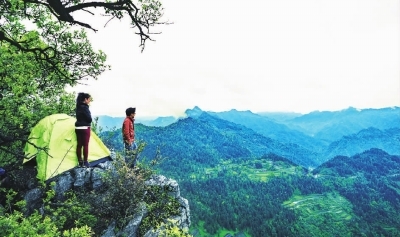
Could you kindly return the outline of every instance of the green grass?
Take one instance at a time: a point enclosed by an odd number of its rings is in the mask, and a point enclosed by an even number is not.
[[[204,226],[205,222],[203,221],[201,221],[197,224],[199,225],[193,226],[189,229],[197,229],[199,232],[200,236],[209,236],[209,234],[205,231]]]
[[[197,225],[192,225],[191,229],[195,229],[199,231],[199,235],[203,237],[207,237],[211,236],[218,237],[223,237],[227,235],[228,233],[232,235],[233,235],[239,232],[240,231],[235,230],[219,229],[215,235],[212,235],[206,232],[204,228],[204,221],[200,221]],[[252,236],[245,232],[241,232],[247,237],[251,237]]]
[[[237,233],[238,231],[229,230],[225,229],[220,229],[216,235],[214,236],[222,237],[227,236],[225,235],[229,234],[233,235]],[[246,233],[244,233],[246,237],[250,237],[252,236]]]

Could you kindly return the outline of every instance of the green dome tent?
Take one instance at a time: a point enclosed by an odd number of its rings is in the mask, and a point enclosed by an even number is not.
[[[32,130],[28,140],[33,144],[27,143],[24,149],[25,155],[26,157],[22,163],[27,164],[36,159],[38,173],[37,178],[45,181],[63,172],[71,169],[77,166],[78,162],[76,152],[76,145],[77,143],[75,131],[75,118],[64,114],[55,114],[43,118]],[[91,166],[111,159],[109,150],[103,143],[96,134],[92,130],[89,145],[89,153],[88,160]],[[44,147],[48,149],[47,151],[35,148],[38,147]]]

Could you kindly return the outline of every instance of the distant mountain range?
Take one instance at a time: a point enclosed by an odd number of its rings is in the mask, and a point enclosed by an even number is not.
[[[316,139],[304,133],[294,129],[289,128],[286,124],[279,123],[268,117],[262,116],[258,114],[253,113],[249,111],[243,111],[231,110],[231,111],[215,113],[216,112],[206,112],[211,115],[227,121],[242,125],[264,136],[278,141],[284,143],[292,143],[297,144],[307,149],[318,151],[322,151],[328,144],[328,143],[319,139]]]
[[[275,138],[279,137],[274,130],[278,131],[290,129],[307,135],[326,142],[331,142],[339,139],[344,136],[359,132],[360,130],[374,127],[383,130],[395,127],[400,127],[400,107],[392,107],[377,109],[364,109],[360,110],[352,107],[338,111],[317,111],[306,114],[302,114],[287,112],[268,112],[254,113],[250,111],[241,111],[233,110],[222,112],[203,111],[197,105],[192,109],[185,110],[186,117],[197,117],[204,112],[235,123],[241,124],[259,131]],[[171,116],[159,117],[155,119],[141,118],[136,118],[136,123],[141,123],[147,126],[164,127],[176,122],[184,117],[178,118]],[[99,116],[98,124],[106,130],[108,130],[114,127],[119,128],[121,125],[124,117],[112,117],[106,116]],[[269,127],[269,132],[263,127]]]
[[[352,108],[334,112],[314,112],[304,115],[289,113],[262,113],[258,114],[247,111],[206,112],[196,107],[186,111],[186,117],[178,118],[161,118],[143,123],[138,120],[135,126],[137,139],[147,144],[140,156],[140,162],[148,165],[155,156],[163,160],[158,167],[162,174],[177,179],[181,186],[181,191],[191,204],[192,236],[226,236],[225,229],[242,237],[246,229],[253,236],[399,236],[400,231],[398,214],[400,209],[400,107],[378,109],[358,110]],[[103,119],[104,124],[117,123],[116,131],[107,131],[100,135],[107,146],[122,152],[121,129],[122,118]]]
[[[350,156],[372,148],[379,148],[391,154],[400,155],[400,107],[390,108],[362,110],[350,109],[334,112],[316,112],[296,117],[290,114],[284,119],[277,120],[266,116],[246,111],[206,112],[197,107],[186,111],[187,117],[176,119],[168,116],[151,121],[146,121],[147,125],[136,123],[136,137],[143,140],[148,144],[145,153],[154,152],[157,146],[163,145],[163,153],[169,157],[178,157],[182,159],[189,157],[201,163],[205,160],[210,160],[250,157],[256,157],[269,153],[273,153],[285,157],[294,162],[305,167],[315,167],[338,155],[345,155]],[[122,123],[123,118],[103,117],[99,117],[99,124]],[[167,124],[172,121],[176,121],[167,126],[161,126],[162,123]]]
[[[152,128],[141,125],[136,126],[138,138],[144,140],[147,144],[144,154],[150,156],[146,151],[154,151],[155,146],[162,144],[162,153],[169,157],[175,157],[181,162],[188,159],[200,163],[218,162],[222,159],[248,159],[254,157],[259,157],[268,153],[273,153],[285,157],[294,162],[302,165],[306,167],[311,166],[316,166],[318,158],[316,153],[293,143],[282,143],[276,140],[264,136],[242,125],[234,123],[218,118],[207,113],[203,112],[197,118],[189,117],[182,119],[166,127]]]
[[[169,125],[177,121],[177,118],[176,118],[172,116],[167,116],[165,117],[158,117],[155,119],[137,118],[135,119],[135,123],[139,123],[143,124],[147,126],[164,127]],[[120,128],[125,117],[113,117],[105,115],[101,116],[98,116],[98,125],[104,129],[102,130],[111,130],[114,128]]]
[[[359,110],[351,107],[347,109],[339,111],[334,111],[314,112],[281,122],[290,128],[295,129],[313,137],[330,142],[340,139],[344,136],[357,133],[363,129],[366,129],[370,127],[374,127],[381,130],[392,128],[400,128],[400,107],[394,107],[378,109],[367,109]]]
[[[325,157],[334,157],[338,155],[351,156],[356,154],[372,148],[378,148],[384,150],[390,154],[400,154],[400,128],[392,128],[384,130],[383,131],[373,127],[369,127],[371,128],[361,130],[357,133],[345,136],[338,140],[331,143],[325,152]]]
[[[368,178],[374,175],[378,177],[387,177],[396,181],[400,178],[400,156],[395,156],[391,155],[384,151],[376,148],[371,148],[373,149],[366,150],[353,156],[337,156],[321,165],[316,169],[312,171],[313,174],[326,175],[334,175],[338,177],[350,177],[358,175],[361,175]],[[400,189],[396,189],[396,190],[400,196]]]

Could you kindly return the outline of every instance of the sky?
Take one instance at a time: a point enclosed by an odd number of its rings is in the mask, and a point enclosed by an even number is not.
[[[361,109],[400,106],[400,0],[252,0],[248,1],[226,0],[161,0],[165,9],[163,19],[174,24],[158,26],[153,32],[162,32],[151,36],[155,41],[147,42],[143,53],[139,47],[140,39],[126,21],[113,20],[104,28],[108,19],[99,17],[92,23],[99,31],[95,33],[89,31],[88,36],[94,48],[107,53],[107,62],[112,69],[102,74],[97,81],[90,80],[68,91],[90,93],[94,98],[90,108],[93,115],[125,116],[126,107],[137,107],[137,117],[183,116],[185,110],[197,106],[206,111],[249,110],[253,112],[295,112],[305,114],[314,111],[335,111],[353,107]]]

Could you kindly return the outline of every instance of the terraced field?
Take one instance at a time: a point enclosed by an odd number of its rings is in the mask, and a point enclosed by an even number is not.
[[[342,232],[343,236],[350,235],[350,233],[346,233],[347,226],[349,222],[353,217],[352,206],[348,200],[336,193],[329,193],[325,194],[296,195],[283,203],[284,206],[294,210],[299,218],[299,226],[311,232],[318,231],[321,233],[331,233],[333,229],[337,230],[341,229],[345,232]]]
[[[214,167],[206,168],[190,175],[190,178],[195,179],[206,179],[211,177],[215,177],[222,174],[227,175],[242,177],[246,177],[254,181],[258,181],[267,182],[270,178],[275,177],[280,177],[292,174],[298,174],[302,173],[302,168],[298,166],[292,166],[287,164],[283,162],[278,161],[274,162],[266,160],[252,160],[254,161],[249,161],[242,164],[233,163],[229,161],[223,161],[219,164]]]

